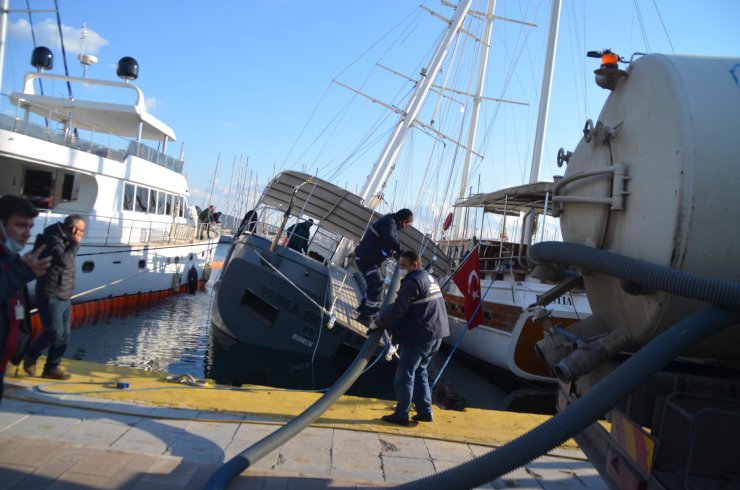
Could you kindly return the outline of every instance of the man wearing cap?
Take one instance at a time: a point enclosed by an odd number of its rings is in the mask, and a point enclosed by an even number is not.
[[[365,297],[357,308],[360,313],[358,321],[368,323],[381,307],[382,277],[380,268],[384,261],[395,252],[400,254],[401,248],[398,231],[413,223],[413,212],[405,208],[393,213],[387,214],[380,218],[367,229],[361,241],[355,250],[354,259],[365,280],[367,287]]]

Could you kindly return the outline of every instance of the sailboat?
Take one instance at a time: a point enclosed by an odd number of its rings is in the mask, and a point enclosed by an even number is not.
[[[543,153],[543,145],[559,26],[560,0],[553,0],[551,4],[548,37],[529,183],[492,192],[466,196],[469,153],[464,170],[459,200],[456,205],[457,236],[460,236],[462,209],[481,208],[485,217],[487,213],[500,217],[500,232],[490,239],[477,240],[456,238],[445,240],[446,250],[453,250],[452,257],[455,262],[463,261],[471,246],[477,246],[481,263],[480,280],[482,324],[471,329],[466,317],[464,295],[451,280],[444,292],[450,320],[451,336],[444,341],[477,360],[507,371],[519,378],[534,382],[555,383],[555,378],[536,353],[535,344],[544,337],[542,322],[564,328],[592,313],[579,276],[575,274],[557,277],[543,277],[533,273],[532,267],[526,262],[527,250],[533,241],[538,225],[544,238],[546,217],[553,216],[552,198],[554,183],[537,181]],[[521,220],[521,231],[518,241],[509,240],[506,223],[507,217]],[[562,151],[558,156],[559,167],[567,157]],[[475,132],[471,132],[471,148]]]
[[[214,327],[243,342],[272,349],[331,356],[344,346],[356,347],[365,335],[365,327],[354,320],[354,308],[363,294],[363,285],[357,272],[348,267],[351,244],[359,241],[367,227],[382,214],[375,211],[381,203],[395,210],[383,192],[415,132],[421,131],[432,143],[436,167],[428,167],[422,177],[420,197],[432,195],[431,181],[449,186],[453,165],[459,170],[461,159],[483,158],[474,148],[475,134],[462,141],[463,127],[475,128],[477,116],[465,107],[488,101],[496,103],[514,102],[482,96],[483,79],[490,43],[495,1],[480,10],[473,9],[473,0],[464,0],[455,6],[442,1],[442,6],[453,10],[445,14],[422,7],[443,24],[437,43],[415,78],[392,68],[378,65],[379,69],[401,79],[412,88],[399,101],[388,103],[338,81],[333,81],[361,98],[369,100],[395,118],[385,131],[388,135],[362,189],[355,193],[305,172],[285,171],[276,176],[264,191],[257,207],[259,220],[251,224],[243,223],[225,261],[221,276],[216,284],[212,318]],[[402,248],[420,251],[424,265],[442,280],[449,276],[451,263],[447,253],[447,244],[439,244],[430,228],[441,223],[431,207],[414,206],[415,220],[424,231],[413,228],[402,229]],[[306,256],[284,246],[289,225],[313,219],[316,225]],[[328,178],[341,178],[342,164],[330,169],[324,166]],[[463,81],[461,74],[480,64],[484,68]],[[369,137],[352,154],[367,153]],[[463,55],[472,61],[473,65],[462,62]],[[443,163],[443,158],[452,157],[453,163]],[[469,90],[459,89],[456,81]],[[443,126],[448,119],[452,126]]]
[[[77,256],[77,287],[73,298],[73,321],[118,311],[131,311],[138,306],[186,289],[189,271],[194,270],[201,284],[208,280],[210,265],[219,236],[205,236],[188,201],[189,187],[183,172],[184,157],[168,155],[167,148],[175,139],[174,130],[147,111],[143,92],[134,83],[140,67],[134,58],[124,57],[119,61],[117,72],[122,81],[62,75],[53,72],[53,52],[40,45],[32,53],[32,65],[38,70],[26,73],[22,90],[12,91],[8,97],[10,108],[0,115],[0,193],[26,196],[39,210],[34,231],[59,223],[70,214],[82,214],[88,225]],[[74,98],[43,93],[43,84],[64,84],[75,90]],[[5,1],[1,14],[0,31],[4,35],[9,10]],[[96,61],[96,57],[81,53],[80,60],[85,70]],[[0,62],[6,45],[3,38],[0,42]],[[34,247],[32,239],[23,253]]]

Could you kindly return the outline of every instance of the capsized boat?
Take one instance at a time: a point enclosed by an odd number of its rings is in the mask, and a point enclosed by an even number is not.
[[[244,231],[234,238],[219,278],[215,283],[212,316],[213,327],[244,343],[285,352],[330,358],[344,348],[357,349],[366,336],[367,327],[356,321],[356,309],[365,293],[361,274],[340,258],[343,240],[360,241],[367,227],[382,216],[363,205],[360,197],[330,183],[300,172],[286,171],[276,176],[266,188],[256,209],[259,218],[250,232],[250,226],[239,227]],[[399,231],[402,249],[421,250],[422,261],[435,276],[441,277],[449,272],[450,261],[440,248],[419,230],[409,226]],[[315,225],[305,254],[286,246],[289,235],[285,227],[312,218]]]

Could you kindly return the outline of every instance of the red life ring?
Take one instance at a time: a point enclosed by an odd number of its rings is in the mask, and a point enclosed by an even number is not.
[[[452,223],[453,219],[453,214],[451,211],[447,216],[444,222],[443,227],[443,231],[447,231],[450,227]]]

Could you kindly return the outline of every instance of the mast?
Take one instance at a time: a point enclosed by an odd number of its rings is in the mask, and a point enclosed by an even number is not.
[[[415,89],[408,102],[406,110],[402,112],[399,120],[394,130],[367,179],[360,196],[369,208],[374,209],[378,206],[384,186],[395,165],[400,150],[433,84],[434,79],[439,71],[454,40],[455,36],[460,28],[471,6],[472,0],[462,0],[457,7],[445,33],[436,48],[426,69],[422,69],[421,77]]]
[[[9,8],[9,0],[2,0],[2,4],[0,7],[0,94],[2,94],[2,77],[4,65],[5,46],[6,42],[7,31],[7,27]]]
[[[483,89],[489,56],[493,22],[493,15],[495,10],[496,0],[489,0],[485,18],[484,34],[483,45],[475,95],[473,101],[473,105],[467,143],[467,149],[462,173],[459,197],[461,199],[465,198],[473,152],[477,131],[477,126],[482,98]],[[463,208],[455,208],[455,216],[453,222],[454,226],[452,234],[452,237],[462,238],[463,224]]]
[[[550,21],[548,31],[548,39],[541,91],[541,95],[539,107],[538,120],[533,151],[529,182],[534,183],[538,181],[544,148],[543,143],[549,110],[549,102],[552,84],[552,78],[556,53],[559,25],[561,6],[561,0],[552,0],[551,4]]]

